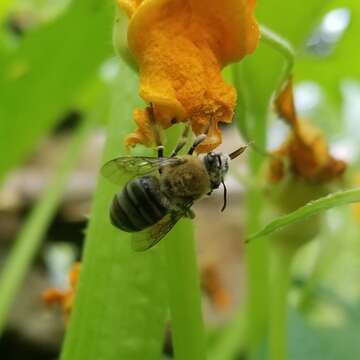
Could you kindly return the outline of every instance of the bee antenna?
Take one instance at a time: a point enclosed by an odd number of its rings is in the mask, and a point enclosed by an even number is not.
[[[223,180],[221,182],[223,186],[224,190],[224,199],[223,206],[221,210],[222,213],[225,209],[227,205],[227,189],[225,184]]]
[[[249,146],[253,143],[251,142],[247,144],[242,146],[228,155],[232,161],[234,159],[243,153],[247,148]]]

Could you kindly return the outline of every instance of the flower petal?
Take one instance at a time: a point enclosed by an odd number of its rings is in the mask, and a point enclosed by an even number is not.
[[[321,131],[317,129],[304,120],[298,118],[294,104],[292,80],[290,79],[282,92],[275,101],[276,109],[280,117],[286,121],[292,128],[291,134],[288,140],[277,150],[273,153],[276,155],[270,164],[270,171],[269,176],[272,181],[276,182],[282,179],[286,175],[281,158],[287,158],[290,163],[290,169],[295,176],[300,177],[313,182],[327,182],[341,175],[345,170],[346,166],[345,162],[336,159],[331,156],[329,152],[327,143]]]
[[[156,120],[163,128],[167,128],[176,122],[190,122],[195,135],[208,130],[208,139],[198,147],[197,152],[206,152],[221,144],[221,133],[218,127],[218,122],[231,123],[236,100],[236,94],[234,88],[223,81],[220,70],[230,62],[240,59],[254,50],[258,42],[259,32],[253,16],[255,0],[207,0],[158,0],[130,1],[118,0],[122,7],[126,8],[130,18],[128,33],[129,47],[139,65],[140,73],[140,96],[146,101],[152,104]],[[140,125],[139,129],[128,139],[128,144],[142,143],[147,144],[149,139],[141,136],[148,130],[141,131],[141,125],[148,127],[149,122],[143,121]],[[137,118],[146,119],[145,113]]]
[[[297,119],[297,115],[295,107],[293,91],[293,82],[291,77],[286,84],[284,88],[275,100],[275,104],[276,110],[280,117],[286,121],[294,128],[296,128]]]

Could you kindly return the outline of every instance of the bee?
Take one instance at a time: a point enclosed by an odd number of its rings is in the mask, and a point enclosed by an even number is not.
[[[186,155],[178,155],[179,151],[185,146],[185,131],[172,154],[168,157],[163,157],[163,146],[158,146],[158,157],[132,156],[122,156],[109,161],[101,169],[102,175],[115,184],[122,185],[124,181],[124,176],[130,178],[123,189],[114,196],[110,209],[110,220],[114,226],[126,232],[135,233],[132,242],[132,246],[135,251],[144,251],[154,246],[166,235],[181,218],[194,218],[194,214],[191,208],[194,203],[205,195],[209,195],[222,184],[224,188],[224,204],[222,211],[226,206],[226,190],[224,179],[229,167],[229,161],[237,157],[246,149],[247,145],[241,147],[229,155],[220,153],[212,152],[199,156],[193,154],[197,146],[207,138],[205,134],[199,135]]]

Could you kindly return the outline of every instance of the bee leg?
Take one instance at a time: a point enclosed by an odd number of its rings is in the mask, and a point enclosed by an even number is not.
[[[207,138],[207,134],[203,133],[199,135],[195,138],[195,139],[193,144],[189,150],[188,153],[190,155],[192,155],[198,145],[200,144]]]
[[[210,120],[204,130],[203,133],[199,134],[195,139],[193,144],[189,150],[187,154],[192,155],[198,145],[200,145],[207,137],[210,127],[212,119],[212,117],[211,116]]]
[[[185,217],[190,218],[188,219],[193,219],[195,218],[195,214],[193,210],[191,209],[186,209],[185,213]]]
[[[155,116],[152,102],[151,104],[150,102],[150,106],[146,108],[150,121],[152,130],[153,132],[156,146],[158,158],[162,158],[164,155],[164,147],[162,144],[161,137],[155,118]]]
[[[157,154],[158,158],[160,158],[164,157],[164,146],[162,145],[158,145],[157,148]]]
[[[179,152],[186,144],[188,139],[190,127],[187,123],[177,143],[175,148],[171,154],[170,157],[175,157]]]

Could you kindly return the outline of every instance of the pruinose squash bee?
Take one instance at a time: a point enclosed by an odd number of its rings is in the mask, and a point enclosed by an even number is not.
[[[137,234],[133,237],[132,246],[135,251],[143,251],[149,249],[160,241],[182,217],[193,218],[194,214],[191,208],[194,202],[205,195],[209,195],[222,184],[224,188],[224,211],[226,204],[226,188],[224,182],[224,177],[228,171],[229,161],[237,157],[245,151],[247,144],[228,155],[216,152],[212,152],[199,156],[193,154],[197,146],[207,138],[205,134],[199,135],[196,139],[186,155],[178,155],[179,151],[186,145],[185,137],[186,129],[172,154],[168,157],[163,157],[163,146],[158,146],[158,157],[132,156],[122,156],[109,161],[101,169],[102,174],[112,182],[118,185],[122,185],[124,176],[131,177],[123,189],[114,196],[110,209],[110,215],[111,223],[116,227],[124,231]]]

